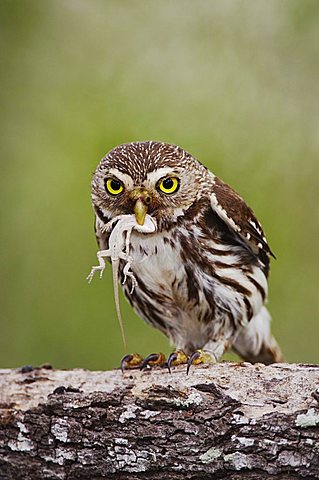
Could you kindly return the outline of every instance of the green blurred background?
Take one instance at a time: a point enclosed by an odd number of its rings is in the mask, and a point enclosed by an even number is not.
[[[289,362],[318,362],[319,307],[318,276],[319,252],[318,167],[319,157],[318,116],[319,82],[319,2],[315,0],[174,0],[0,0],[1,41],[1,311],[0,366],[5,367],[52,362],[55,367],[103,369],[117,366],[123,353],[138,351],[143,354],[161,350],[168,354],[170,348],[165,338],[136,317],[123,299],[122,304],[128,344],[125,352],[115,315],[109,268],[101,281],[95,279],[89,287],[85,279],[96,259],[97,246],[95,242],[90,197],[90,177],[101,157],[116,144],[137,140],[153,139],[179,144],[198,158],[245,197],[261,221],[278,260],[272,262],[269,305],[273,318],[273,329]]]

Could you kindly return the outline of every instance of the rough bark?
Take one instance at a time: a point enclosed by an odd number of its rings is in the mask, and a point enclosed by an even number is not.
[[[246,363],[222,363],[218,365],[193,367],[188,377],[184,367],[176,367],[171,374],[159,368],[148,371],[129,371],[92,372],[84,370],[58,371],[41,368],[24,372],[20,370],[0,370],[0,480],[75,479],[115,479],[119,480],[164,479],[196,479],[200,480],[215,479],[319,479],[319,365],[280,364],[271,366],[253,365]]]

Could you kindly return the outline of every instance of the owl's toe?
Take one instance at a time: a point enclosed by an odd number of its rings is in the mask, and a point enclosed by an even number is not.
[[[166,360],[165,356],[163,353],[159,352],[160,353],[153,353],[147,356],[142,362],[140,366],[140,368],[141,370],[149,366],[151,367],[156,366],[162,366],[165,364]]]
[[[143,362],[143,357],[137,353],[132,353],[134,354],[128,354],[123,357],[121,361],[120,365],[122,372],[127,369],[135,369],[140,368]]]
[[[198,350],[194,351],[189,357],[187,363],[187,375],[188,375],[191,365],[196,365],[204,363],[209,364],[217,363],[215,356],[209,353],[204,350]]]
[[[175,366],[183,364],[187,364],[188,360],[188,357],[183,350],[178,350],[176,351],[171,353],[168,358],[167,363],[167,367],[170,374],[171,372],[171,366]]]

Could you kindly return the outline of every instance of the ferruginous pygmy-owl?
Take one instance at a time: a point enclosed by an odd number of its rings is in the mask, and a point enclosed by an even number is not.
[[[99,249],[98,256],[100,265],[92,269],[90,280],[96,270],[103,271],[105,263],[102,256],[110,256],[118,265],[119,277],[113,275],[114,281],[121,280],[126,298],[140,316],[148,323],[162,331],[177,348],[168,360],[168,365],[183,363],[194,363],[218,361],[226,349],[231,348],[245,360],[267,364],[281,360],[281,352],[270,330],[270,316],[264,304],[267,297],[267,281],[271,252],[261,226],[253,212],[236,192],[212,173],[190,154],[178,146],[152,141],[123,144],[113,149],[102,159],[95,172],[92,183],[92,201],[96,217],[95,228]],[[146,361],[136,354],[125,356],[121,365],[126,368],[164,362],[162,354],[152,354]],[[116,228],[120,229],[115,237]]]

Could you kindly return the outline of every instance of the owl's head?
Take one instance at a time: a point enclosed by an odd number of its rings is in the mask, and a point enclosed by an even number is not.
[[[148,141],[123,144],[110,151],[101,161],[94,174],[92,184],[92,196],[93,206],[98,216],[102,219],[108,220],[118,215],[125,214],[135,214],[137,222],[142,226],[146,213],[156,219],[158,226],[167,226],[173,223],[191,207],[195,201],[201,198],[204,185],[207,185],[208,170],[190,154],[177,146],[159,142]]]

